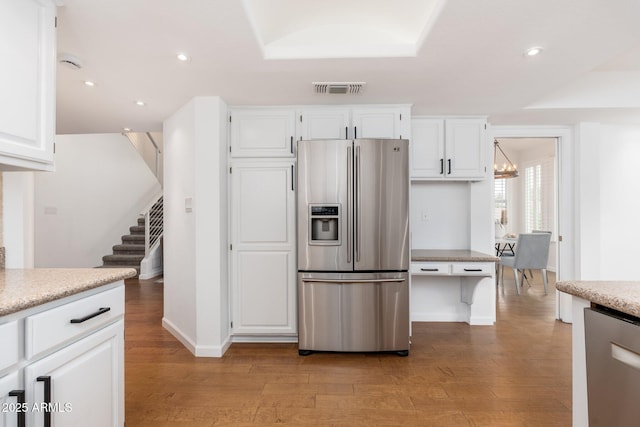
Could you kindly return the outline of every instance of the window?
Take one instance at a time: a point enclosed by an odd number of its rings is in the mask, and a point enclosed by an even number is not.
[[[499,222],[506,223],[507,196],[507,190],[506,179],[496,179],[494,182],[494,221]]]
[[[535,230],[554,231],[554,164],[552,159],[545,159],[536,162],[525,167],[524,174],[525,181],[524,184],[524,224],[525,232],[529,233]]]

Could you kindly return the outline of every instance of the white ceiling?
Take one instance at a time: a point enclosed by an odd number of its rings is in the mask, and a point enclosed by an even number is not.
[[[533,1],[493,0],[401,1],[381,0],[58,0],[58,52],[76,54],[84,62],[81,71],[58,65],[57,133],[120,132],[124,126],[137,131],[161,131],[163,121],[194,96],[220,95],[229,105],[264,105],[398,103],[412,103],[414,115],[487,115],[492,124],[570,124],[582,121],[596,121],[640,124],[640,2],[636,0],[540,0]],[[344,40],[355,32],[357,43],[368,40],[376,43],[345,56],[391,55],[395,52],[410,56],[345,58],[329,43],[312,53],[325,59],[264,59],[275,52],[314,51],[323,21]],[[313,81],[366,81],[362,95],[314,95]],[[545,49],[539,57],[527,58],[522,53],[534,44]],[[192,60],[180,64],[175,58],[176,52],[187,52]],[[400,41],[414,47],[415,55],[396,44]],[[83,80],[94,80],[96,87],[85,87]],[[145,108],[134,105],[137,99],[146,101]],[[353,22],[355,31],[348,31],[345,22]],[[385,32],[390,34],[386,41],[379,37]],[[435,14],[430,18],[426,15],[430,7]],[[367,29],[373,36],[361,37]]]

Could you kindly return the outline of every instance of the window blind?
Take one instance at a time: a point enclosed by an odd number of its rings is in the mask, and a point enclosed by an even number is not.
[[[526,165],[524,171],[524,224],[525,232],[529,233],[535,230],[554,231],[554,203],[555,199],[554,192],[554,164],[553,159],[543,159],[531,164]]]

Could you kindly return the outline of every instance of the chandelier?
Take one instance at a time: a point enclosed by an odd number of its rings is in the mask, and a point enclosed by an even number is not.
[[[518,176],[519,174],[515,164],[512,163],[508,157],[501,148],[497,139],[494,139],[494,179],[514,178]],[[502,161],[501,167],[498,164],[498,153],[499,151],[506,162]]]

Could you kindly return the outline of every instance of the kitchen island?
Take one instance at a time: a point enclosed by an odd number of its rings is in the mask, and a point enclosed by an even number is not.
[[[495,263],[499,260],[496,256],[469,250],[412,249],[411,254],[411,321],[444,321],[465,322],[471,325],[493,325],[496,319],[495,292]]]
[[[580,427],[589,425],[588,416],[585,338],[584,309],[596,304],[619,311],[628,315],[640,317],[640,282],[632,281],[561,281],[556,283],[556,288],[560,291],[572,295],[572,316],[573,380],[572,388],[573,396],[573,426]]]
[[[0,342],[4,343],[0,356],[0,400],[4,409],[0,415],[0,425],[83,425],[89,421],[96,426],[124,426],[124,279],[136,276],[135,269],[18,269],[0,270]]]

